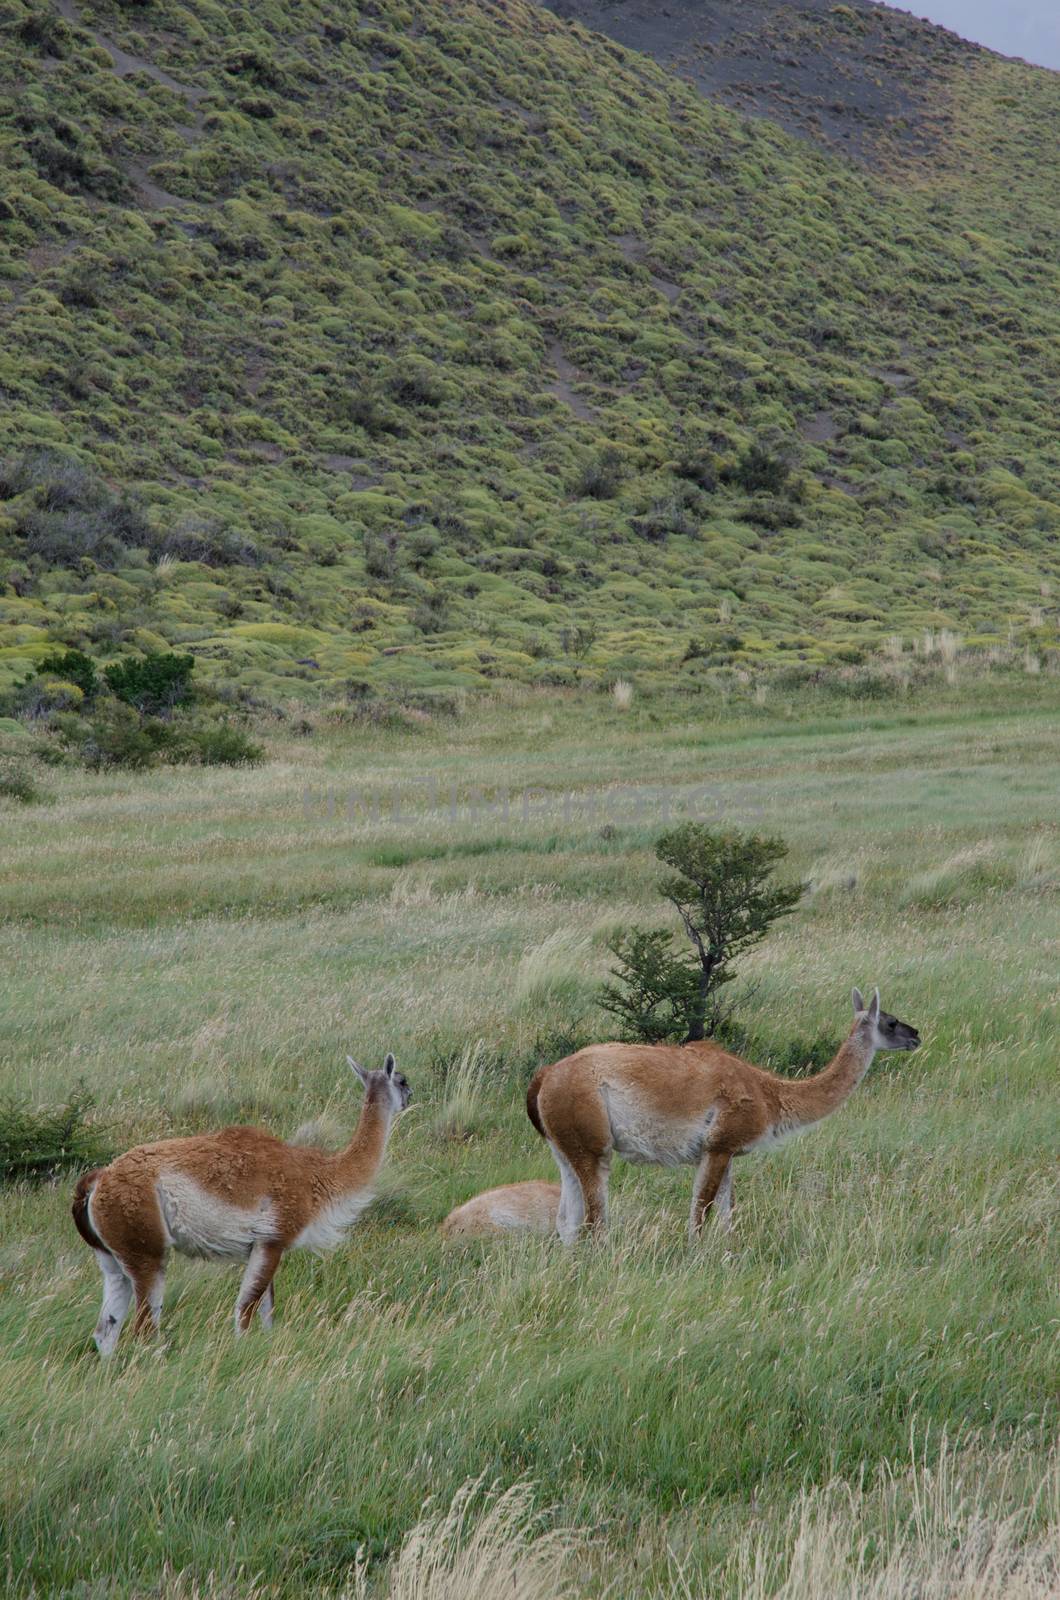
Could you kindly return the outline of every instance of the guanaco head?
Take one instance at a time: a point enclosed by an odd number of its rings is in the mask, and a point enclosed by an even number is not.
[[[389,1103],[392,1111],[396,1114],[406,1108],[412,1096],[406,1076],[397,1069],[395,1058],[392,1053],[388,1053],[382,1070],[369,1071],[363,1068],[351,1057],[347,1055],[347,1062],[364,1086],[367,1098],[378,1097]]]
[[[857,1029],[865,1030],[874,1050],[881,1051],[887,1050],[912,1051],[919,1047],[921,1041],[917,1029],[881,1011],[879,989],[875,989],[872,1001],[866,1006],[860,991],[855,987],[851,993]]]

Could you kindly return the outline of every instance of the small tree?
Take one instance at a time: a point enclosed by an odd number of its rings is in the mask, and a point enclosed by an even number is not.
[[[604,986],[600,1002],[603,1008],[618,1018],[627,1037],[649,1043],[657,1043],[683,1035],[698,994],[698,971],[690,958],[674,955],[672,931],[633,929],[613,942],[609,947],[620,963],[611,973],[619,983]]]
[[[657,840],[656,855],[671,871],[658,888],[677,910],[694,951],[686,957],[671,952],[672,934],[633,930],[611,946],[620,966],[612,971],[620,986],[606,985],[600,1003],[623,1021],[629,1037],[653,1043],[666,1038],[702,1039],[717,1027],[720,1016],[719,990],[735,976],[731,966],[738,956],[760,941],[777,918],[791,913],[805,889],[804,883],[771,883],[773,867],[788,853],[781,839],[736,831],[718,831],[689,821],[665,833]]]

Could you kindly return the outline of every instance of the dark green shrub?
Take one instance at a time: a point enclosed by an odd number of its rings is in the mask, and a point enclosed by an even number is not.
[[[352,424],[361,428],[372,437],[387,435],[400,435],[403,430],[399,415],[392,406],[383,399],[375,386],[371,384],[366,384],[334,396],[332,403],[333,413],[338,421]]]
[[[721,475],[725,482],[734,484],[751,494],[764,493],[781,496],[792,473],[790,467],[781,459],[759,445],[753,445],[741,455],[736,464],[725,468]]]
[[[155,718],[142,719],[131,706],[115,700],[108,700],[89,724],[84,740],[79,742],[79,756],[91,768],[121,767],[141,771],[153,765],[172,738],[169,727]]]
[[[263,759],[264,749],[252,740],[242,728],[228,722],[200,726],[180,732],[176,745],[177,759],[195,761],[203,765],[233,765],[256,764]]]
[[[115,662],[105,668],[104,676],[111,691],[118,699],[144,713],[157,714],[168,711],[188,697],[195,658],[191,656],[167,652]]]
[[[32,49],[39,49],[43,54],[58,58],[64,57],[71,38],[69,27],[60,17],[45,12],[23,17],[16,26],[14,32],[19,41]]]
[[[103,1130],[89,1125],[86,1118],[94,1102],[80,1086],[64,1105],[53,1109],[33,1109],[12,1100],[0,1101],[0,1182],[44,1181],[63,1170],[90,1168],[105,1163],[112,1154]]]
[[[396,402],[402,405],[435,408],[441,404],[445,395],[444,385],[432,370],[425,366],[412,366],[393,374],[387,381],[387,390]]]
[[[676,476],[691,483],[708,492],[717,488],[717,461],[714,452],[704,449],[688,449],[680,454],[673,464],[673,469]]]
[[[157,552],[179,561],[200,562],[209,566],[259,566],[262,561],[261,551],[251,538],[212,519],[189,515],[181,518],[175,527],[158,537],[156,544]]]
[[[571,487],[574,498],[589,498],[599,500],[608,500],[617,496],[624,474],[623,460],[619,452],[612,447],[607,447],[584,463]]]
[[[95,666],[90,657],[75,648],[62,652],[56,652],[42,658],[37,664],[36,671],[38,676],[50,674],[79,687],[86,700],[92,699],[98,688],[98,677]]]
[[[129,496],[117,495],[75,457],[53,450],[36,450],[6,464],[0,472],[0,501],[22,496],[29,502],[18,509],[15,520],[25,553],[49,565],[71,567],[87,556],[106,569],[120,565],[130,549],[150,547],[156,538],[140,506]]]

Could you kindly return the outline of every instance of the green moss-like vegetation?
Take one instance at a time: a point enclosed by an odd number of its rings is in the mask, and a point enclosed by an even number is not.
[[[1054,198],[1033,178],[1060,122],[1056,77],[982,54],[934,72],[948,136],[934,165],[867,173],[763,122],[748,123],[644,59],[518,0],[490,5],[270,0],[253,8],[96,2],[44,25],[22,0],[0,30],[0,327],[5,468],[0,477],[0,688],[63,647],[94,658],[190,651],[202,681],[230,679],[255,700],[340,694],[352,687],[472,689],[498,677],[561,684],[621,673],[682,682],[710,666],[855,661],[886,637],[934,628],[1049,653],[1058,643],[1051,594],[1060,528],[1060,391]]]

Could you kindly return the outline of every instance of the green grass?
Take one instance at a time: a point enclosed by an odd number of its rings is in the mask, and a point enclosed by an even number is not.
[[[5,457],[0,512],[0,689],[61,643],[107,658],[166,646],[196,654],[200,675],[254,700],[327,702],[373,685],[413,697],[509,680],[697,682],[716,670],[813,669],[862,660],[888,638],[948,629],[978,648],[1056,653],[1056,531],[1060,528],[1055,194],[1043,180],[1060,122],[1056,75],[952,49],[930,55],[931,30],[911,30],[904,69],[939,112],[932,162],[897,136],[890,161],[872,173],[705,99],[657,65],[528,5],[382,0],[355,15],[334,0],[242,7],[86,0],[74,25],[19,0],[0,32],[0,162],[6,182],[0,229],[0,372]],[[779,493],[748,493],[732,470],[756,443],[794,469]],[[809,20],[858,43],[862,23],[838,9]],[[143,64],[118,77],[107,43]]]
[[[1058,1568],[1047,1481],[1055,1471],[1055,1026],[1057,704],[1052,678],[1035,696],[949,697],[904,710],[732,707],[510,695],[410,731],[362,728],[272,744],[266,766],[97,776],[56,768],[47,810],[6,812],[0,1087],[58,1105],[83,1078],[118,1143],[253,1118],[286,1135],[311,1117],[349,1125],[358,1111],[344,1053],[370,1063],[393,1047],[416,1096],[391,1141],[383,1204],[329,1258],[291,1257],[280,1269],[276,1331],[233,1343],[234,1273],[174,1262],[159,1346],[124,1342],[106,1370],[91,1346],[99,1273],[68,1219],[68,1186],[6,1189],[0,1199],[0,1560],[11,1595],[303,1595],[342,1591],[360,1551],[368,1594],[409,1532],[474,1478],[516,1489],[565,1535],[574,1594],[778,1595],[894,1596],[903,1561],[925,1582],[993,1542],[994,1578],[975,1593],[1046,1600]],[[921,1052],[880,1062],[843,1111],[795,1146],[740,1167],[735,1238],[685,1245],[690,1173],[616,1166],[611,1240],[569,1252],[542,1240],[445,1249],[437,1225],[450,1207],[489,1185],[552,1173],[520,1102],[534,1064],[607,1026],[594,1004],[615,928],[665,914],[654,893],[657,811],[562,814],[562,794],[638,784],[668,791],[672,817],[691,803],[783,833],[812,894],[744,965],[745,1018],[760,1058],[847,1026],[850,985],[880,983],[885,1006],[922,1029]],[[474,786],[540,791],[528,821],[467,815]],[[403,820],[324,814],[327,789],[407,798]],[[460,785],[457,819],[424,811],[425,779]],[[402,1589],[394,1595],[468,1595],[478,1580]],[[458,1060],[484,1039],[461,1098]],[[558,1596],[554,1573],[525,1595]]]

